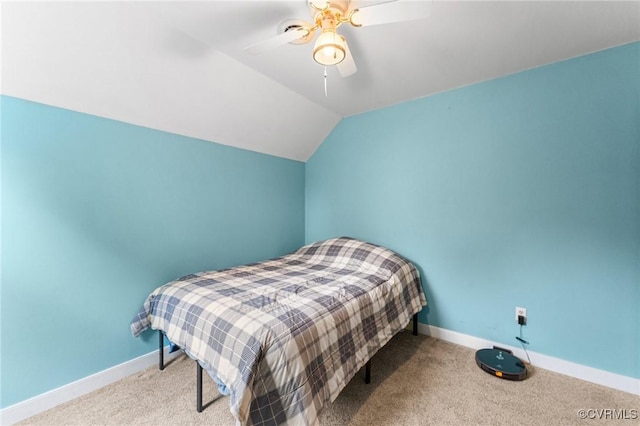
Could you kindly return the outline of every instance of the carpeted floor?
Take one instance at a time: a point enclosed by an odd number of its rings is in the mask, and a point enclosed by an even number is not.
[[[321,418],[321,425],[457,425],[466,424],[493,425],[557,425],[576,424],[601,425],[608,424],[625,425],[638,424],[633,413],[640,415],[640,397],[535,368],[531,369],[529,378],[519,383],[500,379],[481,371],[475,364],[474,350],[424,336],[414,336],[408,331],[397,336],[372,359],[372,382],[368,386],[364,382],[363,370],[349,383],[334,403],[325,408]],[[219,396],[211,380],[205,375],[204,396],[208,405],[200,415],[195,411],[195,363],[183,355],[176,359],[162,372],[154,367],[20,423],[24,425],[234,425],[234,420],[229,410],[228,398]],[[579,410],[586,410],[591,419],[579,419]],[[628,417],[616,421],[615,416]]]

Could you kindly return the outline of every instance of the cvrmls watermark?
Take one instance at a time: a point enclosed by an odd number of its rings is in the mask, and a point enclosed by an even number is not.
[[[635,420],[639,418],[639,413],[638,409],[617,409],[603,408],[601,409],[580,409],[577,411],[577,415],[580,419],[603,420]]]

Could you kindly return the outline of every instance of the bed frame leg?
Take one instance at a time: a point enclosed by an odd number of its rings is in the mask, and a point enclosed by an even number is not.
[[[159,370],[164,370],[164,333],[160,330],[158,330],[159,338]]]
[[[365,382],[366,384],[370,384],[371,378],[371,360],[369,360],[365,365]],[[416,336],[418,335],[418,315],[417,313],[413,315],[413,335]]]
[[[197,369],[197,379],[196,402],[196,408],[198,413],[201,413],[203,410],[203,406],[202,399],[203,401],[202,392],[202,373],[203,369],[201,365],[196,361]]]

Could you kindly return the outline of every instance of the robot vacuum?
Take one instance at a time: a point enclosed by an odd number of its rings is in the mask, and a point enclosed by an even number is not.
[[[492,349],[481,349],[476,352],[475,360],[479,367],[486,372],[499,378],[516,381],[524,380],[527,376],[527,370],[523,362],[518,358],[514,356],[510,350],[505,349],[494,346]]]

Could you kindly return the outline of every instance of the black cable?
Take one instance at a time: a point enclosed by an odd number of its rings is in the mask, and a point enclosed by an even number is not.
[[[527,344],[528,346],[529,342],[523,339],[523,324],[520,324],[520,337],[516,336],[516,339],[520,342],[523,349],[527,357],[528,363],[531,364],[530,358],[527,351],[525,347],[525,344]]]

